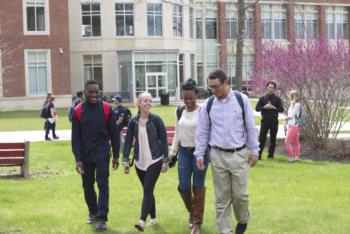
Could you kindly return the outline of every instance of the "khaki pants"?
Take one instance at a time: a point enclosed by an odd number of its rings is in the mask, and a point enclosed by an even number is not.
[[[232,216],[231,205],[233,208],[236,219],[239,223],[247,223],[249,218],[248,201],[249,195],[247,189],[248,181],[248,177],[250,166],[248,163],[250,152],[247,148],[241,150],[235,153],[230,153],[211,148],[210,153],[210,158],[213,176],[213,181],[215,190],[216,202],[215,200],[216,210],[216,218],[218,227],[221,234],[233,233],[232,224]]]

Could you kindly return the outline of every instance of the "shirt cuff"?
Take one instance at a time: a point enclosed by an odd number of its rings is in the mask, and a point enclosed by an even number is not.
[[[196,156],[196,160],[198,161],[199,160],[203,160],[205,158],[202,156]]]

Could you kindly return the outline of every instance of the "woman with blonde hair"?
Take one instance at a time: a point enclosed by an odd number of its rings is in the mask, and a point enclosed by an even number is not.
[[[289,157],[289,162],[296,161],[294,160],[299,160],[300,152],[299,134],[298,117],[300,113],[302,107],[300,102],[299,101],[299,92],[296,90],[291,90],[289,94],[290,106],[288,110],[288,115],[285,120],[285,124],[288,125],[288,129],[285,141],[285,147],[288,153]],[[291,145],[294,144],[294,147]]]
[[[152,98],[151,94],[147,92],[143,92],[137,97],[136,106],[139,109],[137,115],[131,119],[129,123],[125,140],[123,155],[123,165],[124,173],[129,174],[130,163],[129,156],[133,142],[134,140],[134,155],[136,172],[143,188],[143,196],[140,219],[135,223],[135,228],[140,231],[144,231],[147,216],[150,215],[151,220],[150,220],[149,225],[156,225],[156,210],[154,193],[154,188],[161,171],[166,172],[168,168],[168,149],[166,129],[162,120],[159,116],[150,112],[152,105]]]

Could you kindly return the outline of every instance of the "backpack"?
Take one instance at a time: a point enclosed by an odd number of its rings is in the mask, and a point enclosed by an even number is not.
[[[178,106],[176,110],[176,114],[178,121],[179,121],[185,108],[185,105],[181,106]]]
[[[125,110],[123,119],[122,126],[128,126],[130,120],[132,115],[130,109],[127,107],[125,107]]]
[[[74,100],[71,105],[68,109],[67,113],[69,121],[70,122],[72,122],[73,112],[75,107],[80,103],[81,103],[81,99],[77,98],[79,99]]]
[[[49,107],[50,103],[49,102],[44,104],[43,105],[43,106],[40,113],[40,117],[46,119],[49,117]]]
[[[110,110],[110,105],[106,102],[103,101],[102,103],[103,105],[103,109],[105,116],[105,123],[108,125],[110,118],[111,115]],[[78,122],[80,122],[81,118],[82,106],[82,102],[81,102],[74,108],[75,110],[75,116]]]
[[[296,116],[296,124],[299,126],[305,126],[307,121],[307,116],[305,110],[303,106],[301,106],[300,109],[299,116]]]
[[[246,124],[245,122],[245,118],[244,103],[241,95],[240,92],[234,90],[234,94],[242,110],[242,115],[244,127],[245,129]],[[214,100],[214,96],[210,96],[207,105],[207,112],[210,124],[211,126],[211,121],[210,114],[211,108]]]

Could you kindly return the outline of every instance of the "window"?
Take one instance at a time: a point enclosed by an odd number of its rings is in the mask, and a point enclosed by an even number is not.
[[[191,74],[191,78],[194,79],[195,75],[195,54],[190,54],[190,64]]]
[[[47,0],[24,0],[24,29],[25,33],[43,33],[48,34],[49,30],[48,18],[48,4]]]
[[[162,4],[148,3],[147,6],[147,19],[148,35],[151,36],[162,36]]]
[[[326,16],[327,38],[330,39],[348,39],[348,15],[347,8],[345,7],[326,7]]]
[[[82,36],[84,37],[88,37],[101,36],[101,25],[100,8],[100,4],[98,3],[84,3],[81,5],[82,13]]]
[[[190,38],[193,38],[194,36],[194,9],[195,8],[191,7],[189,9],[189,32]]]
[[[197,79],[198,87],[200,88],[204,88],[204,78],[203,63],[197,63]]]
[[[119,36],[133,36],[134,34],[134,19],[133,4],[131,3],[119,3],[115,4],[116,24],[116,35]]]
[[[317,7],[311,6],[302,6],[300,5],[295,7],[295,34],[297,39],[304,39],[309,38],[307,39],[317,38],[318,34],[318,11]]]
[[[277,5],[265,4],[266,5],[262,5],[262,15],[263,35],[263,39],[287,39],[286,24],[286,10],[285,6],[281,5]]]
[[[243,86],[248,86],[251,79],[253,68],[254,60],[254,56],[249,54],[245,54],[244,56],[243,54],[242,76]],[[236,56],[234,55],[229,55],[228,58],[228,73],[227,73],[231,86],[231,87],[235,87],[236,83]]]
[[[33,51],[29,50],[26,54],[27,77],[28,89],[28,96],[42,96],[46,95],[49,90],[49,63],[50,55],[49,51]]]
[[[202,39],[203,37],[202,21],[202,18],[196,18],[196,38],[198,39]]]
[[[226,9],[227,21],[226,25],[227,29],[227,38],[230,39],[237,39],[238,25],[238,14],[236,6],[236,4],[229,4],[227,8]],[[252,9],[248,9],[245,14],[244,30],[245,30],[244,38],[247,39],[251,39],[252,37],[253,17],[253,11]]]
[[[173,5],[173,36],[178,37],[182,37],[182,6],[180,5]]]
[[[205,21],[206,33],[206,38],[209,39],[217,39],[217,24],[216,11],[208,11]]]
[[[83,58],[83,71],[84,83],[88,80],[94,80],[98,83],[100,91],[101,90],[103,90],[103,84],[102,65],[102,55],[84,55]]]
[[[184,54],[179,54],[179,73],[180,83],[181,85],[184,81]]]

